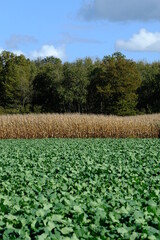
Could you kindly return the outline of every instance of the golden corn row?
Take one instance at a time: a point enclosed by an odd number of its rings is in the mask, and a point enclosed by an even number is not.
[[[160,138],[160,114],[144,115],[124,117],[88,114],[27,114],[23,115],[17,114],[15,115],[0,115],[0,139],[12,139],[23,138],[27,139],[32,138]]]

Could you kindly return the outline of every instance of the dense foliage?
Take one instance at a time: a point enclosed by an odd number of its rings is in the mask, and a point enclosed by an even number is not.
[[[150,64],[142,62],[134,62],[118,52],[115,53],[111,56],[106,56],[101,60],[92,61],[92,58],[79,59],[72,63],[68,62],[62,63],[60,59],[49,57],[33,61],[26,59],[23,55],[18,56],[4,50],[0,55],[0,113],[17,113],[40,112],[57,112],[61,113],[68,112],[91,113],[99,113],[121,115],[135,115],[141,113],[156,113],[160,112],[160,62]]]
[[[83,239],[91,240],[122,239],[148,239],[153,240],[160,239],[160,180],[159,176],[160,172],[160,150],[160,144],[159,140],[147,139],[122,139],[117,140],[111,139],[92,139],[88,140],[76,139],[45,139],[41,140],[0,140],[0,239],[6,240],[11,239],[23,239],[27,240],[32,239],[72,240]]]

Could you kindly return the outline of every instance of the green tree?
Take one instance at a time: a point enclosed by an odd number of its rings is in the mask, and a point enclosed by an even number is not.
[[[34,63],[27,59],[22,55],[18,57],[16,57],[15,62],[16,67],[17,83],[18,83],[17,90],[17,97],[18,105],[19,103],[22,107],[22,111],[24,111],[24,113],[27,109],[26,108],[27,105],[31,105],[33,91],[32,87],[33,81],[35,77],[36,73],[36,69]]]
[[[1,61],[1,57],[0,59],[0,106],[2,107],[4,105],[3,98],[4,89],[3,86],[3,62]]]
[[[102,94],[103,99],[103,107],[102,111],[107,114],[126,115],[131,115],[136,114],[136,110],[137,100],[138,97],[136,93],[137,88],[140,86],[141,82],[140,76],[136,66],[136,63],[131,60],[126,59],[125,56],[118,52],[113,54],[112,56],[105,56],[102,62],[98,75],[99,79],[99,84],[98,82],[97,89],[98,93]]]
[[[100,84],[100,75],[102,62],[98,59],[95,59],[97,60],[93,63],[92,68],[89,75],[89,83],[88,87],[87,102],[87,108],[89,113],[103,113],[103,109],[104,97],[102,93],[98,92],[97,86],[101,85]]]
[[[48,57],[46,60],[44,58],[43,64],[40,65],[39,70],[33,82],[33,94],[34,92],[33,101],[33,106],[35,107],[36,105],[42,107],[42,111],[47,112],[56,112],[60,111],[60,105],[59,107],[60,102],[59,95],[60,87],[63,77],[63,66],[60,59],[52,58],[52,61],[47,61]]]
[[[138,62],[137,65],[141,78],[142,82],[141,86],[139,87],[137,91],[138,95],[138,107],[139,111],[143,112],[148,113],[160,112],[160,63],[158,62],[153,63],[151,64],[142,62]]]
[[[87,70],[85,67],[83,60],[79,59],[74,63],[67,63],[69,62],[64,63],[63,70],[64,76],[61,88],[60,97],[61,95],[61,103],[63,106],[64,112],[83,112],[85,111],[87,92],[87,87],[89,83],[87,72]]]
[[[30,93],[31,95],[31,83],[34,77],[33,70],[33,66],[30,61],[31,60],[27,59],[22,55],[18,56],[12,53],[5,51],[0,54],[0,70],[1,100],[1,105],[5,108],[13,109],[17,109],[17,111],[25,111],[26,105],[30,103],[31,98]]]

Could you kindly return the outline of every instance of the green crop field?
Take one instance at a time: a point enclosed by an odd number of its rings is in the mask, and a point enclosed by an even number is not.
[[[88,239],[86,240],[127,239],[133,240],[140,239],[149,239],[151,240],[160,239],[160,141],[157,139],[43,139],[39,140],[0,140],[0,239],[8,240],[13,239],[67,240]]]

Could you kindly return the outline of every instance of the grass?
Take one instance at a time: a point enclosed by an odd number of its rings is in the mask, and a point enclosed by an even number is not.
[[[157,139],[42,139],[34,140],[0,140],[0,239],[7,240],[11,239],[38,240],[83,240],[138,239],[148,239],[153,240],[160,239],[160,180],[159,176],[160,170],[160,141]]]
[[[25,139],[34,138],[156,138],[160,137],[160,114],[144,115],[128,117],[109,116],[101,115],[70,114],[27,114],[25,115],[0,115],[0,139],[14,139],[21,138]]]

